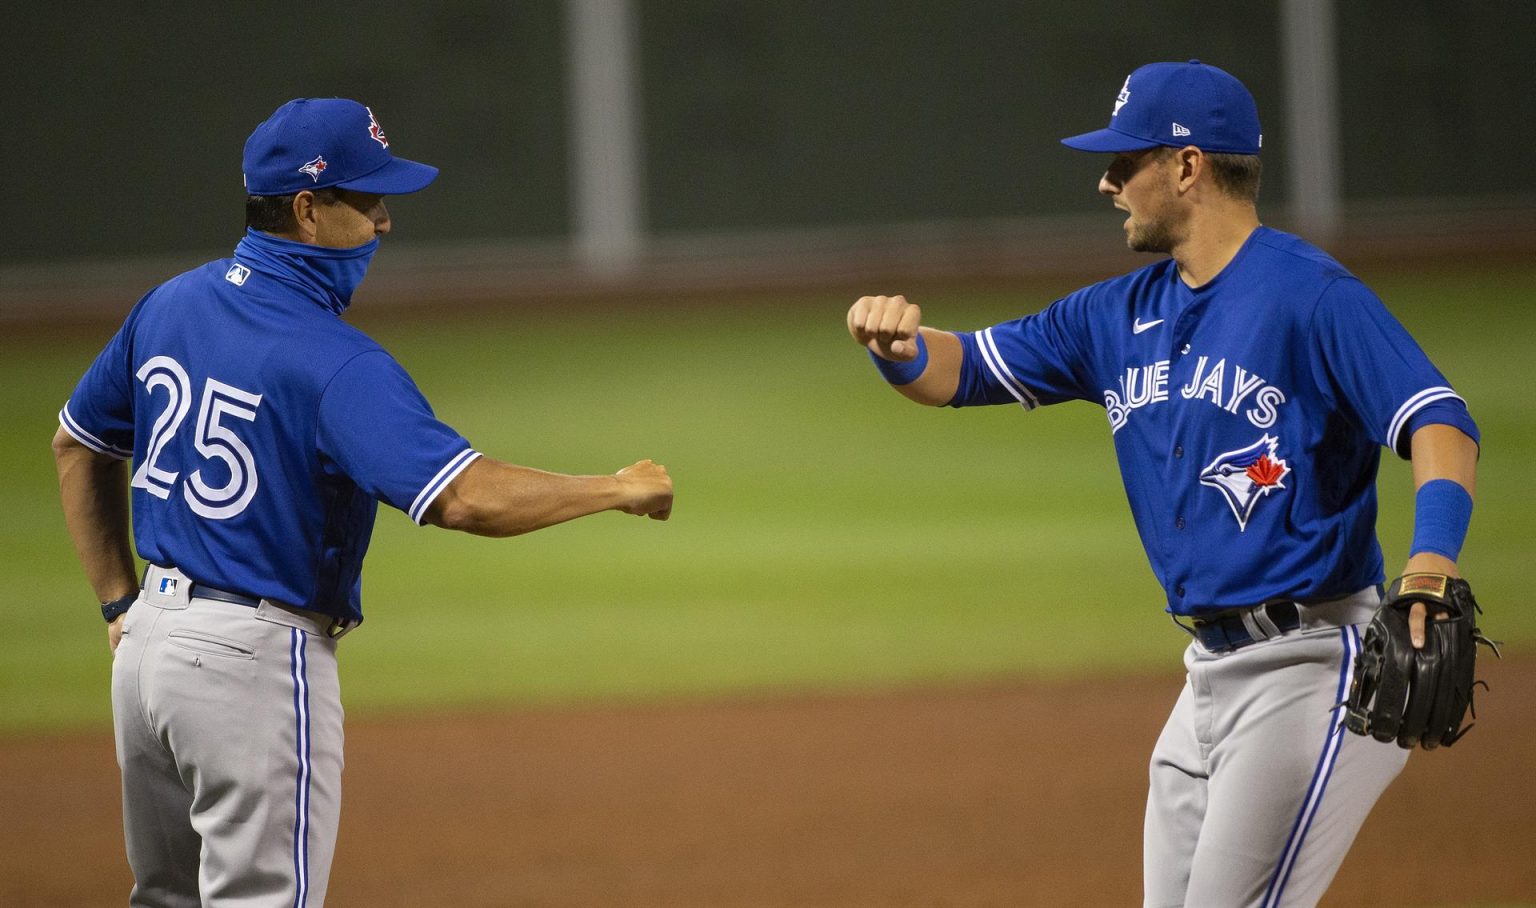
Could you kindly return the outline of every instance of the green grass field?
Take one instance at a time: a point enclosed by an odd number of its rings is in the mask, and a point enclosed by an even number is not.
[[[676,513],[667,524],[607,513],[515,540],[485,540],[411,525],[401,513],[382,508],[365,575],[366,626],[343,643],[343,683],[352,716],[376,711],[859,687],[1019,676],[1174,670],[1185,638],[1168,621],[1130,521],[1101,408],[1079,403],[1026,414],[1014,406],[962,412],[916,408],[885,388],[843,329],[846,293],[664,305],[636,302],[598,306],[364,323],[414,374],[440,415],[497,458],[567,472],[607,472],[646,456],[668,465],[677,485]],[[0,538],[5,593],[0,602],[0,733],[107,725],[109,666],[104,631],[62,525],[48,446],[58,408],[109,331],[74,331],[65,339],[0,342],[4,520]],[[1536,526],[1522,468],[1536,459],[1536,431],[1517,370],[1536,341],[1533,270],[1366,275],[1469,401],[1485,435],[1476,513],[1463,564],[1488,612],[1483,626],[1517,655],[1536,639],[1536,617],[1517,590]],[[921,297],[930,324],[969,329],[1034,310],[1072,286],[1059,284],[1010,293],[928,292]],[[1382,468],[1383,540],[1390,572],[1406,557],[1411,497],[1408,465],[1392,460]]]

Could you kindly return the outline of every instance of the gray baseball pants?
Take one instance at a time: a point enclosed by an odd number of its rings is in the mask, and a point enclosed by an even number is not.
[[[136,908],[322,906],[325,894],[339,819],[344,722],[336,666],[336,641],[327,636],[325,618],[266,601],[254,607],[186,596],[191,583],[178,572],[151,567],[143,593],[124,618],[123,637],[114,657],[112,691],[117,757],[122,773],[126,849],[135,880],[129,903]]]
[[[1363,629],[1381,600],[1375,588],[1324,604],[1300,607],[1301,628],[1227,653],[1211,653],[1195,642],[1186,650],[1187,681],[1152,755],[1144,841],[1145,905],[1199,908],[1316,905],[1331,882],[1357,832],[1382,792],[1405,766],[1409,751],[1347,732],[1343,727],[1341,708]]]

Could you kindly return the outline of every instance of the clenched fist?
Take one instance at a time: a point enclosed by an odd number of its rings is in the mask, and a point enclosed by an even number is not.
[[[647,516],[657,520],[666,520],[670,515],[673,502],[673,483],[665,467],[646,459],[618,471],[614,474],[626,494],[618,508],[626,513],[638,516]]]
[[[895,362],[906,362],[915,359],[919,353],[916,340],[921,322],[921,308],[898,295],[894,296],[866,296],[859,299],[848,311],[848,329],[854,340],[884,359]]]

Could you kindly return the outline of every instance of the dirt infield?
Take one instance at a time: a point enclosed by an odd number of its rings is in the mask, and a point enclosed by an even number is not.
[[[1180,681],[1176,675],[1078,683],[1020,683],[981,688],[654,706],[518,712],[358,723],[349,728],[344,820],[328,905],[337,906],[946,906],[1123,905],[1138,904],[1143,764]],[[1331,892],[1327,905],[1449,905],[1536,902],[1536,796],[1531,782],[1536,661],[1488,662],[1484,717],[1465,745],[1416,757],[1373,814]],[[124,905],[130,880],[122,855],[116,773],[109,736],[0,741],[0,906]],[[1445,816],[1434,834],[1417,833],[1425,819]]]

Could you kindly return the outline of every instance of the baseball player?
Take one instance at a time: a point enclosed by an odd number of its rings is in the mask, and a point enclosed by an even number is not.
[[[1194,636],[1185,654],[1187,680],[1152,754],[1144,840],[1145,903],[1150,906],[1312,905],[1322,896],[1374,802],[1405,764],[1407,749],[1341,731],[1341,708],[1362,631],[1379,605],[1385,565],[1375,535],[1375,483],[1382,446],[1412,461],[1416,495],[1414,538],[1406,571],[1453,575],[1471,512],[1479,435],[1464,402],[1372,292],[1336,261],[1299,238],[1261,225],[1256,212],[1262,139],[1255,102],[1240,81],[1216,67],[1193,61],[1151,64],[1133,71],[1117,94],[1108,128],[1062,140],[1071,148],[1113,155],[1097,189],[1121,212],[1130,249],[1168,256],[1140,270],[1078,290],[1035,314],[970,333],[922,328],[920,307],[899,296],[864,296],[848,312],[848,330],[900,394],[928,406],[1020,405],[1026,410],[1074,399],[1104,406],[1130,505],[1152,569],[1166,591],[1167,611]],[[1413,606],[1413,645],[1423,647],[1423,604]]]
[[[136,882],[129,902],[136,906],[320,906],[324,901],[339,817],[343,735],[336,662],[337,639],[362,622],[360,573],[380,499],[417,522],[488,536],[511,536],[608,509],[667,520],[674,495],[666,469],[647,460],[604,476],[561,475],[493,461],[437,417],[405,371],[380,345],[340,320],[391,222],[384,196],[420,191],[435,179],[438,169],[391,155],[389,140],[370,109],[349,99],[300,99],[285,104],[251,134],[244,151],[248,230],[232,255],[177,276],[143,296],[64,405],[54,446],[67,525],[108,624],[116,750],[122,774],[126,848]],[[146,565],[141,582],[129,547],[130,493],[133,544]]]

